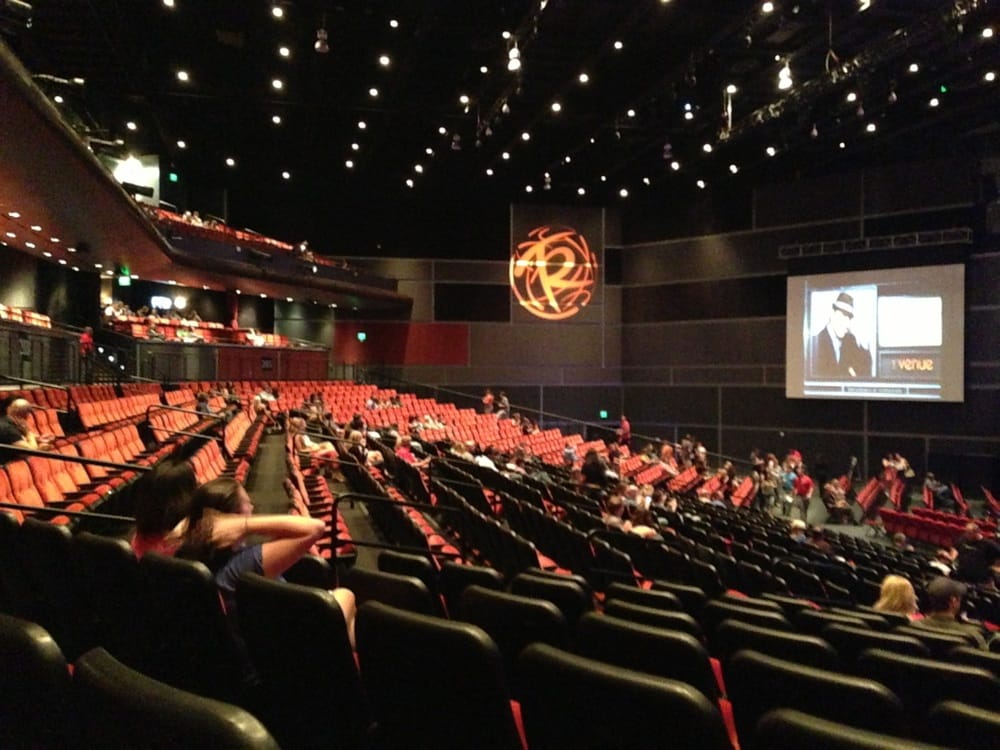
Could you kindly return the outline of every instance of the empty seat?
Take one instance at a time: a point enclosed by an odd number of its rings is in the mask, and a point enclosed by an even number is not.
[[[76,662],[72,689],[78,706],[80,746],[86,747],[179,748],[224,748],[252,750],[277,749],[278,745],[259,721],[243,709],[176,689],[145,676],[119,663],[104,650],[99,648],[85,653]]]
[[[731,659],[726,670],[726,682],[741,742],[753,737],[754,729],[760,718],[770,710],[778,708],[792,708],[830,720],[873,731],[906,735],[902,706],[898,698],[883,685],[873,680],[837,674],[765,655],[751,650],[742,650]]]
[[[368,709],[362,694],[360,679],[342,610],[330,592],[269,579],[247,572],[238,581],[236,591],[241,631],[262,683],[260,716],[283,747],[355,747],[363,745],[369,728]]]
[[[48,632],[39,625],[0,613],[0,747],[63,747],[70,744],[70,675],[62,652]]]
[[[995,675],[1000,676],[1000,654],[995,653],[968,646],[959,646],[951,650],[948,654],[947,658],[950,662],[983,668],[991,672]]]
[[[930,658],[930,651],[921,641],[909,636],[880,632],[863,627],[835,624],[827,626],[823,631],[823,636],[836,650],[847,665],[853,665],[864,651],[868,649],[877,648],[901,654],[918,657]]]
[[[697,586],[662,580],[654,580],[652,591],[667,591],[678,598],[688,613],[696,617],[700,616],[701,610],[708,599],[704,591]]]
[[[907,716],[918,732],[924,727],[929,712],[933,705],[943,700],[956,700],[990,710],[1000,710],[1000,680],[989,671],[976,667],[944,663],[938,660],[913,657],[871,648],[858,658],[858,672],[887,686],[901,699]]]
[[[891,631],[895,634],[914,637],[924,643],[930,649],[932,658],[944,658],[953,649],[960,646],[976,646],[977,644],[973,636],[950,630],[938,630],[926,627],[911,625],[897,628]]]
[[[605,605],[605,611],[607,615],[634,622],[642,623],[655,627],[687,633],[695,637],[700,641],[705,642],[705,635],[703,630],[696,620],[688,613],[668,611],[633,604],[620,600],[612,600]]]
[[[957,701],[942,701],[931,710],[927,723],[927,739],[944,745],[960,747],[964,750],[995,750],[1000,732],[1000,713]]]
[[[435,615],[440,614],[440,605],[435,603],[434,597],[423,581],[416,577],[353,567],[341,576],[341,585],[353,592],[359,605],[368,601],[378,601],[397,607],[424,614]]]
[[[716,631],[713,640],[714,654],[726,664],[741,649],[751,649],[767,655],[820,669],[839,671],[843,664],[836,650],[826,641],[820,637],[771,629],[745,622],[730,619],[722,622]]]
[[[360,607],[356,622],[358,654],[363,684],[378,726],[378,745],[384,747],[471,747],[502,750],[521,750],[522,746],[507,692],[499,649],[482,629],[470,624],[450,621],[406,611],[377,602],[367,602]]]
[[[710,750],[730,750],[731,746],[718,708],[698,690],[681,682],[613,666],[541,644],[533,644],[523,652],[518,662],[519,678],[525,689],[521,705],[527,740],[532,750],[575,748],[628,748],[695,747]]]
[[[513,666],[522,649],[531,643],[540,642],[564,648],[569,640],[569,628],[566,619],[556,606],[551,602],[473,586],[464,590],[459,618],[482,628],[498,646],[504,658],[505,670],[511,690],[515,697],[519,694]]]
[[[928,745],[907,740],[894,736],[855,728],[790,709],[777,709],[766,714],[758,723],[753,741],[745,746],[773,750],[859,750],[943,750],[936,746]]]
[[[556,606],[564,616],[571,629],[584,614],[594,609],[593,594],[588,587],[567,576],[539,575],[530,570],[516,575],[510,585],[510,592],[515,595],[546,600]]]
[[[854,627],[868,627],[867,623],[861,618],[838,614],[823,610],[805,609],[795,614],[795,625],[802,632],[817,635],[821,635],[825,628],[833,624],[847,625]]]
[[[618,600],[646,607],[668,611],[682,612],[686,611],[680,599],[674,594],[667,591],[647,590],[614,582],[605,591],[605,601]]]
[[[721,696],[718,683],[706,649],[698,639],[688,634],[631,622],[614,617],[591,613],[582,617],[576,628],[575,651],[583,656],[617,666],[681,681],[694,687],[715,703]]]
[[[459,608],[461,595],[465,588],[471,585],[476,585],[495,590],[502,590],[504,583],[503,576],[495,569],[483,566],[465,565],[449,561],[442,564],[439,576],[439,589],[450,613],[457,613]]]
[[[734,619],[774,630],[780,630],[793,631],[792,626],[782,613],[778,612],[765,611],[757,608],[740,606],[726,601],[717,599],[707,603],[703,609],[701,619],[701,623],[711,642],[716,629],[725,620]]]
[[[397,552],[390,550],[383,550],[378,553],[377,565],[379,571],[398,575],[409,576],[417,578],[424,584],[430,593],[434,608],[433,615],[444,615],[443,605],[438,595],[437,569],[427,556]]]

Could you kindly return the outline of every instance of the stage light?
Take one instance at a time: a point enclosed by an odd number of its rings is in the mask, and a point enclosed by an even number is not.
[[[328,31],[322,27],[316,30],[316,40],[314,44],[314,50],[319,54],[327,54],[330,50],[328,39]]]
[[[379,56],[378,62],[381,67],[389,67],[391,64],[391,59],[388,55],[384,54]]]
[[[176,72],[176,76],[179,82],[186,83],[190,81],[189,73],[185,70],[179,70]]]
[[[775,156],[777,152],[775,147],[771,146],[769,146],[765,149],[765,154],[766,152],[767,156],[771,157]]]
[[[629,193],[627,189],[623,187],[619,191],[619,197],[623,199],[628,197]]]
[[[581,84],[585,84],[589,83],[590,79],[589,75],[585,72],[581,72],[578,77],[578,82]]]
[[[234,158],[230,157],[226,157],[225,162],[226,166],[231,167],[229,168],[235,167],[236,163]]]
[[[561,102],[555,101],[551,103],[550,108],[553,113],[558,113],[562,111],[562,107]]]
[[[702,179],[698,179],[696,182],[696,186],[700,189],[705,189],[706,187],[706,182]]]

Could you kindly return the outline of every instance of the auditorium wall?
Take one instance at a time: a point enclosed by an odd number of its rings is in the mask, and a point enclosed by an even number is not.
[[[448,337],[467,335],[468,350],[448,349],[467,356],[467,360],[390,358],[370,335],[362,346],[345,344],[364,322],[336,323],[334,360],[346,352],[405,380],[435,384],[467,394],[470,405],[484,387],[503,388],[529,413],[540,410],[607,426],[616,422],[621,409],[631,416],[634,432],[673,440],[690,431],[724,454],[744,459],[755,446],[779,453],[795,446],[823,468],[840,473],[856,455],[865,471],[874,471],[882,453],[899,449],[921,470],[928,467],[1000,486],[996,457],[1000,434],[992,423],[1000,402],[1000,307],[995,300],[1000,277],[1000,241],[982,233],[976,163],[969,158],[949,161],[912,163],[859,172],[842,173],[747,189],[737,186],[676,211],[673,205],[644,204],[604,218],[603,282],[596,302],[581,319],[554,323],[533,322],[516,307],[508,287],[506,261],[364,258],[371,270],[400,279],[400,291],[414,297],[413,320],[427,331],[448,324]],[[782,245],[880,236],[967,225],[977,230],[967,269],[967,383],[965,404],[908,404],[787,400],[784,395],[785,286],[788,264],[778,253]],[[686,227],[723,227],[725,233],[684,235]]]

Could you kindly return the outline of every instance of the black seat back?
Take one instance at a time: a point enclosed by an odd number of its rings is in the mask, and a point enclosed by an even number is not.
[[[803,609],[795,615],[795,626],[802,632],[817,635],[821,635],[825,628],[833,624],[846,625],[856,627],[869,627],[862,618],[828,612],[825,610]]]
[[[684,606],[684,610],[696,618],[700,616],[703,607],[708,599],[705,592],[697,586],[669,581],[655,580],[653,584],[652,591],[666,591],[676,596]]]
[[[927,722],[927,738],[932,741],[969,750],[994,750],[997,745],[997,739],[1000,735],[1000,712],[990,711],[979,707],[956,701],[942,701],[932,709]]]
[[[39,625],[8,615],[0,614],[0,747],[60,747],[70,744],[70,730],[72,718],[70,710],[70,676],[64,656],[53,638]]]
[[[585,613],[594,610],[594,599],[588,588],[568,577],[562,578],[538,574],[529,570],[515,576],[510,585],[510,592],[515,595],[545,600],[555,605],[562,613],[571,629]]]
[[[606,589],[605,596],[606,601],[617,600],[662,610],[682,612],[686,611],[680,599],[674,594],[667,591],[647,590],[619,583],[613,583]]]
[[[751,649],[761,653],[819,669],[839,671],[842,665],[842,661],[832,646],[822,638],[803,634],[771,629],[739,620],[730,619],[722,622],[716,631],[713,640],[713,653],[725,663],[729,662],[737,652],[743,649]]]
[[[873,731],[907,735],[901,702],[886,687],[873,680],[843,675],[804,666],[749,650],[742,650],[729,661],[726,672],[726,683],[733,706],[737,731],[740,739],[753,737],[755,726],[763,715],[775,708],[792,708],[830,720]]]
[[[368,602],[360,607],[357,618],[357,645],[363,684],[379,729],[377,745],[383,747],[471,747],[501,750],[520,750],[521,744],[511,710],[499,648],[483,630],[473,625],[414,613],[377,602]]]
[[[667,734],[672,747],[696,747],[708,750],[727,750],[731,748],[719,709],[695,688],[680,682],[629,670],[565,652],[543,644],[533,644],[523,652],[518,662],[520,682],[525,686],[521,707],[528,743],[532,750],[561,750],[565,748],[662,748]],[[669,728],[659,729],[639,717],[669,717]]]
[[[713,702],[719,699],[719,687],[706,649],[698,639],[687,633],[667,630],[590,612],[580,620],[576,627],[575,651],[582,656],[617,666],[684,682],[696,688]]]
[[[369,712],[362,694],[361,684],[343,612],[329,591],[272,580],[253,573],[245,573],[238,582],[236,591],[241,631],[262,683],[260,716],[282,746],[293,747],[319,746],[342,747],[363,745],[369,726]]]
[[[976,667],[944,663],[938,660],[912,657],[878,649],[870,649],[861,654],[857,662],[859,674],[878,680],[896,693],[902,701],[906,714],[918,733],[924,728],[930,710],[936,703],[946,700],[956,700],[993,711],[1000,711],[1000,680],[989,671]]]
[[[417,577],[366,569],[355,566],[341,575],[341,586],[350,589],[354,594],[359,605],[369,601],[378,601],[392,606],[427,615],[439,615],[440,609],[428,587]]]
[[[461,594],[467,586],[476,585],[494,590],[502,590],[504,585],[503,576],[493,568],[470,565],[464,565],[449,561],[442,564],[438,581],[439,589],[449,612],[454,616],[459,611]]]
[[[846,665],[853,666],[862,653],[867,649],[876,648],[916,657],[930,658],[930,651],[922,642],[912,637],[880,632],[863,627],[837,624],[827,625],[823,632],[823,636],[839,653]]]
[[[711,643],[716,630],[723,621],[730,619],[734,619],[774,630],[780,630],[793,631],[792,626],[782,613],[766,611],[752,607],[744,607],[721,599],[717,599],[707,603],[703,609],[701,619],[701,623]]]
[[[706,641],[704,631],[698,623],[690,614],[656,609],[634,604],[620,600],[612,600],[605,605],[605,613],[610,616],[659,628],[687,633],[695,637],[702,642]]]
[[[960,632],[941,630],[918,626],[908,625],[910,626],[898,627],[892,631],[894,634],[910,636],[920,640],[930,649],[932,657],[942,659],[953,649],[959,646],[977,645],[973,637]]]
[[[516,697],[519,693],[514,665],[521,650],[531,643],[538,642],[564,648],[568,645],[570,631],[566,619],[557,607],[548,601],[472,586],[464,591],[459,615],[462,620],[482,628],[498,646],[504,659],[505,671],[512,694]]]
[[[949,662],[982,668],[987,670],[1000,677],[1000,654],[995,653],[968,646],[958,646],[949,651],[947,658]]]
[[[96,648],[77,659],[73,682],[73,691],[78,706],[80,747],[118,747],[215,749],[277,750],[278,745],[259,721],[241,708],[195,695],[166,685],[132,670],[118,662],[102,649]]]
[[[872,750],[944,750],[937,746],[914,742],[895,736],[854,728],[791,709],[776,709],[765,714],[758,724],[751,747],[773,750]]]

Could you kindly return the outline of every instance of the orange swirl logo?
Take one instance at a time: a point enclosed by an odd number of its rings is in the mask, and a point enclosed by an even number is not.
[[[584,237],[571,228],[552,230],[548,225],[532,229],[528,234],[529,240],[519,243],[510,260],[509,273],[511,287],[521,306],[535,316],[547,320],[562,320],[572,317],[591,301],[596,276],[597,262]]]

